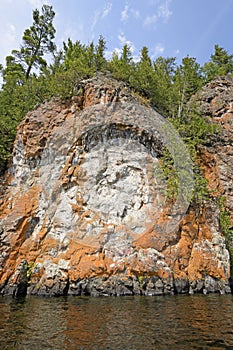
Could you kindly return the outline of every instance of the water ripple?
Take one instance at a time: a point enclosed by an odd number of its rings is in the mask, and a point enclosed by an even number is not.
[[[210,295],[206,296],[198,295],[191,296],[100,298],[76,297],[51,299],[47,298],[29,297],[23,300],[14,300],[10,298],[0,298],[0,350],[7,350],[84,350],[133,350],[154,349],[158,350],[173,349],[185,350],[196,349],[208,350],[233,349],[233,295]]]

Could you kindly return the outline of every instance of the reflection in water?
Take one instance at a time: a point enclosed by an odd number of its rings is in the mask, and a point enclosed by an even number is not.
[[[78,350],[91,349],[95,350],[120,349],[134,350],[149,349],[233,349],[233,295],[222,296],[218,295],[192,295],[194,296],[142,297],[103,298],[74,297],[51,299],[46,298],[30,297],[20,300],[13,300],[9,298],[0,298],[0,349],[32,350]]]

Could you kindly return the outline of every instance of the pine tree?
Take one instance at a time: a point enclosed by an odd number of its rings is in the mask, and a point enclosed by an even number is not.
[[[104,67],[106,63],[106,58],[105,60],[104,53],[106,48],[106,44],[105,40],[102,35],[100,35],[97,46],[96,45],[95,56],[95,60],[96,70],[102,70]]]
[[[132,78],[134,67],[135,67],[133,61],[132,53],[129,45],[125,43],[121,51],[120,58],[119,55],[115,52],[113,53],[112,58],[109,64],[109,67],[112,72],[112,73],[115,78],[123,80],[129,84]]]
[[[22,46],[20,50],[13,50],[12,55],[7,57],[6,62],[7,66],[3,73],[3,77],[5,81],[10,73],[10,69],[14,70],[19,69],[23,72],[27,81],[33,69],[38,69],[42,70],[47,64],[45,59],[43,58],[45,54],[54,53],[56,47],[53,41],[55,37],[55,29],[53,25],[53,20],[55,13],[51,7],[53,6],[43,5],[42,9],[42,13],[41,15],[38,9],[33,11],[33,22],[32,26],[24,31],[23,38],[23,42]]]
[[[205,63],[202,69],[202,71],[204,75],[205,81],[207,82],[215,78],[215,77],[224,75],[231,74],[233,73],[233,55],[228,54],[228,52],[218,45],[214,45],[214,52],[211,56],[211,58],[209,62]]]
[[[203,80],[201,74],[200,65],[196,61],[196,59],[192,57],[187,56],[182,59],[182,63],[176,70],[174,77],[174,83],[173,88],[176,95],[177,93],[178,104],[178,108],[177,113],[178,119],[182,115],[184,108],[186,104],[193,94],[198,91],[198,90],[203,84]]]
[[[33,11],[33,25],[28,29],[26,29],[23,35],[23,44],[20,50],[13,50],[11,55],[6,57],[6,67],[1,69],[3,80],[2,90],[0,92],[0,174],[4,169],[11,153],[11,149],[15,136],[17,126],[27,112],[34,107],[37,102],[41,102],[45,97],[44,90],[46,90],[46,85],[40,83],[42,75],[38,78],[35,74],[30,74],[33,70],[39,68],[41,74],[47,63],[43,57],[45,53],[54,53],[55,47],[53,42],[55,31],[52,22],[55,14],[51,6],[43,5],[41,15],[38,10]]]
[[[135,68],[134,74],[133,74],[131,79],[131,83],[136,90],[144,95],[148,98],[150,97],[152,92],[155,88],[153,79],[154,75],[151,59],[150,60],[148,48],[144,46],[141,51],[140,54],[140,58],[139,62],[136,63]]]
[[[155,60],[154,64],[154,85],[155,87],[153,92],[152,90],[152,100],[155,106],[164,114],[168,116],[174,116],[174,111],[176,104],[176,96],[173,95],[173,78],[175,73],[176,65],[176,61],[174,57],[168,58],[164,58],[160,56]]]

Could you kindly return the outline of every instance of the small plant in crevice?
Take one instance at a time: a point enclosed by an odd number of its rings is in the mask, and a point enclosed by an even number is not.
[[[174,202],[177,198],[179,187],[179,174],[182,170],[183,172],[182,176],[184,177],[188,169],[179,169],[179,171],[175,168],[173,160],[169,153],[170,152],[165,151],[164,155],[160,159],[160,166],[162,171],[158,171],[155,167],[154,172],[154,176],[157,180],[164,179],[166,183],[166,197],[169,202]],[[204,202],[209,201],[210,199],[211,191],[208,187],[209,183],[208,179],[204,177],[201,167],[200,168],[194,160],[193,165],[193,170],[194,186],[192,194],[191,204],[203,206]],[[183,193],[183,197],[187,195],[186,193]],[[186,190],[189,191],[188,187]]]
[[[145,285],[146,282],[147,284],[149,277],[148,275],[140,275],[139,277],[138,275],[139,286],[140,290],[144,289]]]
[[[27,273],[28,283],[30,283],[30,280],[32,275],[35,270],[36,266],[36,263],[32,261],[28,263],[27,266]]]

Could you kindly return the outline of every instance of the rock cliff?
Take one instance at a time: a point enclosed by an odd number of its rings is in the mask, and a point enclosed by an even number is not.
[[[2,294],[71,295],[152,295],[201,292],[206,293],[211,292],[230,293],[229,274],[230,268],[229,255],[219,224],[219,209],[214,197],[226,195],[228,208],[232,211],[233,204],[232,177],[232,149],[233,83],[230,78],[216,80],[203,89],[199,96],[204,116],[223,126],[220,134],[210,145],[200,149],[200,161],[213,191],[212,200],[198,208],[190,205],[193,187],[192,164],[186,149],[176,132],[157,112],[146,106],[121,83],[101,75],[80,83],[73,98],[65,103],[55,99],[46,102],[28,114],[19,126],[14,146],[12,162],[2,183],[0,207],[0,290]],[[166,179],[160,165],[160,156],[166,147],[171,153],[179,175],[179,189],[175,204],[168,199]]]

